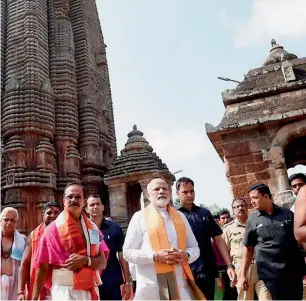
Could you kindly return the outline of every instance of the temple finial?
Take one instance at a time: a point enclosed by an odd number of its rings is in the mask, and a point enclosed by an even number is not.
[[[274,38],[273,40],[272,38],[271,43],[272,48],[273,47],[277,44]]]
[[[134,123],[133,128],[133,130],[137,130],[137,127]]]

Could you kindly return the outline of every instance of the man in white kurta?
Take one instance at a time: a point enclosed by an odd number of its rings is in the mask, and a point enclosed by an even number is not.
[[[146,225],[146,215],[144,209],[135,213],[130,222],[127,232],[123,249],[123,253],[124,257],[127,261],[136,265],[136,273],[137,287],[135,295],[135,300],[160,300],[159,287],[155,265],[156,259],[163,264],[175,264],[175,273],[178,293],[181,300],[192,300],[192,294],[189,285],[183,274],[183,269],[181,264],[174,260],[171,254],[171,250],[161,250],[153,253]],[[163,179],[154,179],[148,184],[147,191],[147,195],[152,205],[156,208],[163,218],[165,228],[168,238],[169,244],[172,250],[178,250],[178,237],[173,222],[167,208],[170,201],[170,194],[168,185]],[[186,232],[186,244],[187,248],[184,250],[179,250],[181,253],[181,262],[186,261],[190,264],[198,258],[200,253],[197,242],[186,218],[182,213],[178,212],[185,224]]]

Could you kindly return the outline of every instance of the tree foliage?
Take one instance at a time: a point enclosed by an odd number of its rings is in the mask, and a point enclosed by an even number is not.
[[[226,210],[230,212],[231,211],[226,208],[222,207],[219,205],[215,203],[212,205],[207,205],[201,204],[198,206],[205,208],[209,210],[213,216],[219,214],[217,213],[221,211],[222,210]]]

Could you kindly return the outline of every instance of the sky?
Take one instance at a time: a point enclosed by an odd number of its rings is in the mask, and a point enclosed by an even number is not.
[[[230,208],[232,197],[229,184],[226,178],[224,165],[208,138],[205,129],[205,123],[219,124],[225,111],[221,96],[222,90],[235,88],[236,83],[217,80],[218,75],[240,81],[250,69],[260,67],[268,56],[272,37],[288,51],[302,58],[306,53],[306,0],[235,0],[231,1],[177,0],[96,0],[107,52],[113,103],[118,151],[124,148],[128,134],[135,123],[155,151],[172,172],[182,170],[176,177],[186,176],[195,180],[196,204],[212,205],[216,203],[223,207]],[[298,166],[297,170],[305,170],[305,167]]]

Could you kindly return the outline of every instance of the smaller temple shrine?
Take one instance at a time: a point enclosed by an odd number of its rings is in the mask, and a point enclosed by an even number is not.
[[[222,121],[217,127],[206,123],[206,131],[209,138],[219,155],[225,164],[227,177],[234,197],[248,199],[248,189],[252,183],[264,183],[268,185],[273,193],[274,201],[284,206],[291,207],[293,195],[288,182],[287,169],[300,164],[306,164],[306,57],[299,58],[294,54],[287,51],[273,39],[270,52],[262,67],[250,70],[235,89],[227,90],[222,94],[225,111]]]
[[[121,155],[116,158],[113,165],[104,176],[104,183],[108,186],[109,196],[109,204],[110,214],[114,220],[121,224],[125,230],[132,216],[136,211],[140,210],[142,206],[146,206],[148,201],[146,196],[147,186],[150,181],[155,178],[163,178],[171,187],[175,180],[175,176],[171,173],[167,167],[157,155],[144,137],[142,132],[138,130],[135,124],[132,131],[127,135],[128,139],[124,149],[121,151]],[[143,197],[143,205],[141,203]]]

